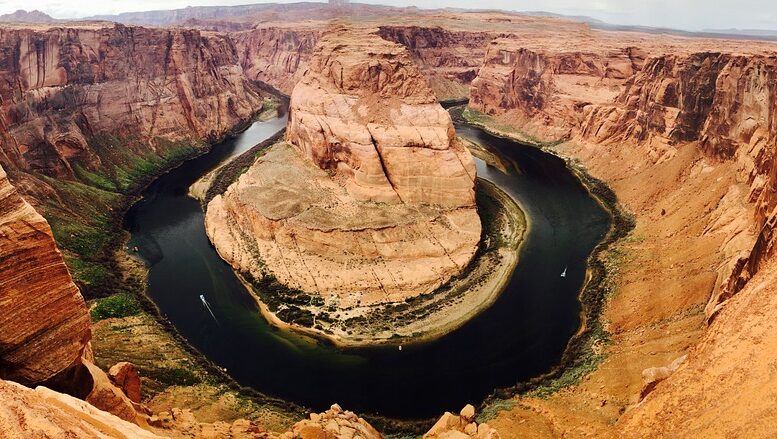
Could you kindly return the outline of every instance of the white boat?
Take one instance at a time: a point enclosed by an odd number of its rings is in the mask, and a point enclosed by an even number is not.
[[[218,321],[215,316],[209,304],[206,300],[203,293],[202,295],[201,293],[200,298],[204,306],[210,314],[216,323],[218,323]]]
[[[561,274],[560,277],[566,277],[567,269],[567,267],[565,267],[565,268]]]

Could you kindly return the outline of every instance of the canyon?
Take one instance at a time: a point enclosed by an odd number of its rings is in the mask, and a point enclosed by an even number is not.
[[[652,437],[769,436],[774,433],[771,361],[774,327],[773,283],[775,50],[771,43],[672,37],[659,34],[599,31],[566,19],[480,12],[426,11],[358,6],[346,37],[338,14],[325,6],[277,6],[161,19],[135,15],[136,25],[183,25],[167,28],[96,22],[0,25],[0,167],[0,327],[4,328],[0,345],[0,425],[13,437],[25,437],[21,424],[51,438],[65,431],[85,437],[381,437],[366,421],[336,406],[299,423],[284,416],[268,431],[269,418],[242,419],[218,405],[209,413],[190,401],[175,407],[194,386],[158,392],[154,401],[117,369],[112,378],[92,363],[111,355],[94,336],[151,317],[147,309],[140,315],[112,317],[90,325],[89,312],[115,293],[134,294],[124,248],[116,226],[134,194],[150,179],[245,126],[259,113],[274,105],[274,92],[292,95],[286,139],[265,152],[207,207],[207,230],[224,259],[259,283],[269,273],[287,289],[315,292],[335,307],[382,305],[432,291],[464,270],[476,253],[482,226],[477,214],[474,167],[438,100],[470,98],[462,116],[471,124],[552,152],[611,187],[635,228],[605,251],[607,289],[602,314],[584,325],[602,327],[608,341],[586,347],[596,362],[572,367],[521,392],[500,392],[481,407],[489,411],[488,423],[476,423],[469,408],[457,416],[447,413],[426,437]],[[362,259],[380,254],[385,265],[376,269]],[[124,346],[152,337],[122,334]],[[285,255],[296,250],[304,262],[289,265]],[[408,272],[407,258],[425,265]],[[179,357],[189,354],[173,339]],[[345,250],[360,257],[338,259]]]
[[[720,348],[725,333],[731,342],[763,328],[763,323],[719,323],[722,316],[744,312],[733,298],[768,259],[771,235],[771,191],[763,189],[769,175],[772,140],[770,82],[773,58],[768,45],[717,41],[714,46],[703,40],[674,40],[647,35],[603,33],[586,39],[585,51],[567,42],[562,46],[534,39],[500,38],[490,43],[484,66],[472,84],[471,119],[503,134],[552,149],[579,162],[594,175],[610,183],[621,201],[636,219],[636,230],[616,249],[623,261],[616,281],[617,291],[602,315],[614,343],[605,361],[579,384],[545,400],[521,398],[520,409],[502,415],[504,428],[520,419],[529,429],[554,434],[647,437],[763,434],[770,426],[747,426],[745,420],[713,411],[714,423],[703,424],[702,407],[713,408],[712,397],[723,402],[745,397],[731,386],[747,386],[733,373],[735,351]],[[697,377],[719,376],[714,392],[701,380],[688,379],[691,369]],[[747,405],[754,411],[771,404],[756,396]],[[753,358],[746,367],[758,369],[767,357]],[[725,378],[716,371],[723,368],[732,374]],[[618,420],[615,432],[605,424]],[[674,382],[684,379],[682,389]]]

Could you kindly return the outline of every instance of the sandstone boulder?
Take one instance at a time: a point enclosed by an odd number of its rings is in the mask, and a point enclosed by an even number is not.
[[[280,439],[382,439],[382,435],[365,421],[357,416],[352,412],[343,410],[339,405],[335,404],[328,410],[319,414],[311,414],[310,419],[301,421],[295,424],[291,430],[280,435]]]
[[[467,439],[471,438],[484,439],[499,439],[500,435],[496,430],[492,428],[486,423],[478,424],[475,420],[475,407],[469,404],[463,408],[458,416],[449,412],[444,413],[441,417],[429,431],[423,435],[423,439]]]
[[[12,382],[0,380],[0,431],[5,439],[49,438],[53,439],[67,437],[90,439],[90,438],[143,439],[161,438],[134,424],[130,423],[74,397],[39,386],[34,390]]]
[[[130,400],[136,403],[140,403],[141,397],[141,384],[139,374],[134,364],[127,362],[120,362],[109,369],[108,374],[112,382],[120,388]]]

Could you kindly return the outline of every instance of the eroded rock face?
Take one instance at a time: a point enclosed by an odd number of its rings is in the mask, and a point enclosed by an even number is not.
[[[458,141],[448,113],[443,110],[403,47],[363,32],[338,31],[320,40],[307,71],[293,92],[286,143],[276,145],[223,194],[210,203],[206,218],[206,230],[222,256],[239,270],[258,279],[271,274],[286,285],[323,296],[327,303],[339,307],[393,302],[430,291],[461,271],[473,256],[480,238],[480,223],[474,203],[474,163],[468,151]]]
[[[94,146],[107,136],[118,136],[141,155],[156,150],[161,140],[215,140],[252,116],[262,105],[258,91],[243,73],[234,43],[228,36],[181,29],[170,30],[117,26],[110,27],[52,28],[48,30],[0,29],[0,83],[0,163],[9,170],[33,171],[60,178],[74,178],[76,165],[90,171],[122,163],[122,153]]]
[[[482,64],[488,42],[497,35],[488,32],[458,31],[436,26],[381,26],[377,34],[383,38],[404,45],[412,55],[413,59],[425,76],[438,99],[446,99],[467,97],[470,82],[477,76],[477,71]]]
[[[602,42],[594,52],[571,51],[558,47],[542,47],[513,38],[500,38],[490,44],[485,63],[471,89],[471,104],[475,109],[506,120],[528,135],[543,141],[565,139],[609,145],[638,145],[641,153],[654,162],[666,160],[674,156],[677,146],[693,143],[712,162],[735,162],[738,169],[737,179],[750,187],[745,201],[754,203],[757,212],[752,225],[761,233],[751,251],[727,257],[706,311],[711,316],[722,302],[738,291],[772,252],[773,230],[777,200],[772,190],[775,172],[772,146],[775,141],[774,119],[777,109],[774,87],[777,63],[774,58],[757,54],[736,54],[728,52],[693,52],[679,45],[659,48],[651,46],[644,50],[629,46],[618,50]]]
[[[260,27],[250,31],[236,33],[231,35],[235,42],[244,72],[250,79],[262,81],[271,85],[286,94],[290,94],[307,66],[314,47],[321,33],[319,28],[309,28],[289,29],[273,27]]]
[[[470,92],[470,106],[489,115],[508,114],[511,121],[525,132],[542,140],[553,140],[571,137],[583,121],[582,109],[587,105],[610,102],[617,96],[626,79],[641,69],[645,53],[637,48],[611,46],[586,48],[545,46],[515,38],[497,38],[488,45],[483,66],[474,80]]]
[[[432,204],[450,207],[474,206],[474,163],[466,149],[459,144],[450,117],[437,103],[436,98],[402,46],[385,41],[376,36],[359,32],[355,35],[332,34],[319,43],[309,68],[293,91],[287,140],[298,148],[302,154],[322,169],[333,172],[345,180],[344,184],[350,195],[359,200],[393,203]]]
[[[85,303],[72,279],[56,246],[48,223],[20,196],[9,182],[4,170],[0,167],[0,378],[9,379],[27,384],[39,383],[48,379],[80,361],[91,335],[89,314]]]
[[[662,146],[695,143],[707,157],[720,162],[734,161],[738,170],[737,178],[750,188],[745,200],[754,204],[756,209],[754,225],[761,232],[749,254],[743,254],[723,268],[720,287],[716,289],[707,307],[707,315],[712,315],[721,303],[740,290],[766,259],[773,254],[773,228],[777,198],[774,190],[776,166],[773,153],[777,132],[774,128],[777,106],[775,82],[777,78],[777,60],[773,57],[704,52],[685,55],[667,55],[650,58],[613,105],[588,108],[581,135],[602,142],[639,142]]]
[[[148,439],[163,437],[151,433],[134,424],[123,420],[76,398],[40,386],[33,390],[13,382],[0,380],[0,430],[5,438],[11,439],[76,437],[83,438]]]

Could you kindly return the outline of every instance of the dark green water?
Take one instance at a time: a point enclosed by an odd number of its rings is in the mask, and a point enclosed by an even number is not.
[[[477,160],[478,175],[493,182],[516,199],[532,220],[519,262],[507,288],[494,305],[456,331],[435,342],[407,347],[343,350],[271,327],[259,314],[254,303],[227,264],[220,259],[204,233],[203,214],[197,201],[186,195],[189,186],[204,173],[228,157],[237,155],[275,133],[285,122],[281,119],[255,124],[241,135],[214,147],[210,153],[187,163],[156,180],[144,193],[144,198],[129,211],[125,223],[141,255],[150,265],[148,294],[180,332],[207,357],[226,368],[237,381],[267,394],[290,400],[317,410],[336,402],[351,410],[405,419],[435,416],[445,410],[458,410],[466,403],[478,403],[496,388],[510,386],[545,372],[558,363],[565,346],[580,324],[578,295],[584,279],[586,258],[608,230],[609,218],[566,167],[563,161],[540,150],[495,137],[469,126],[457,126],[458,133],[499,153],[511,165],[507,175]],[[204,293],[218,321],[214,321],[198,297]],[[567,277],[559,277],[567,266]]]

